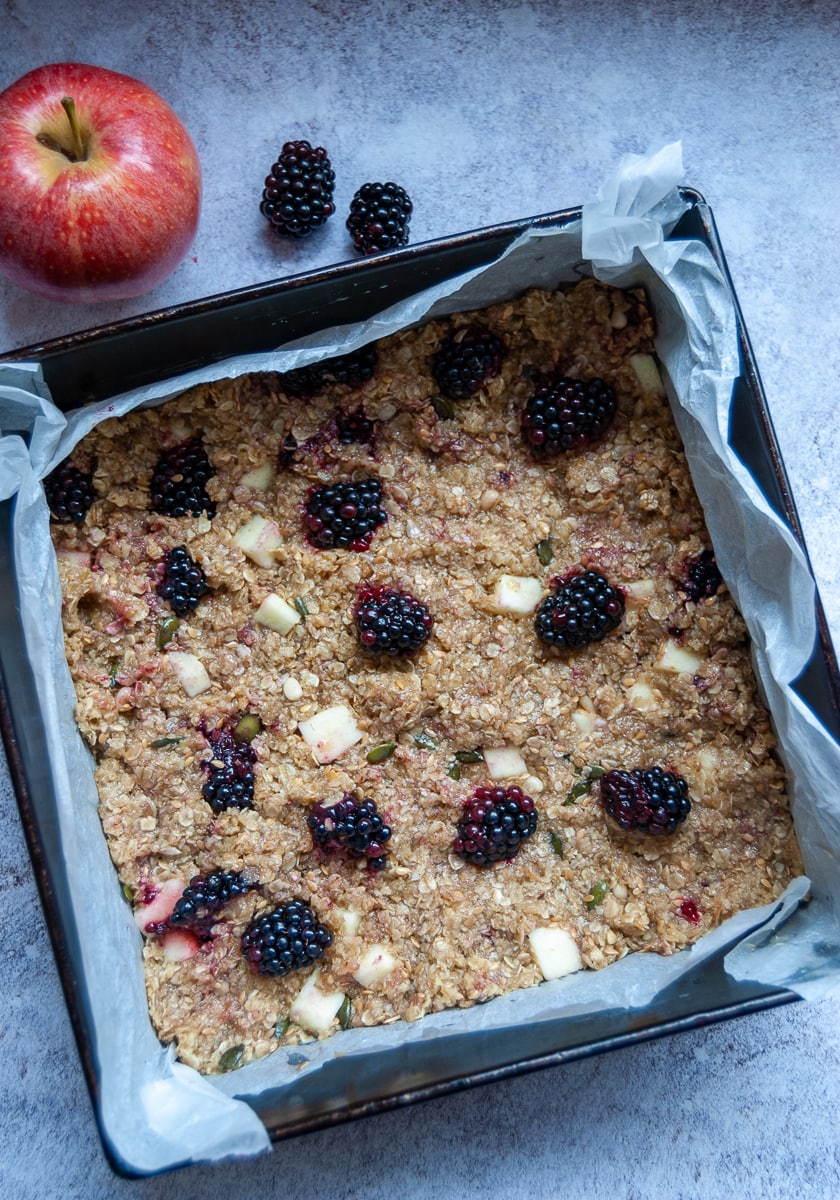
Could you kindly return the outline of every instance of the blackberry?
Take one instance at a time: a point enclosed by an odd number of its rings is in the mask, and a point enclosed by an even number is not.
[[[369,442],[373,435],[374,423],[366,417],[364,411],[360,408],[352,412],[338,412],[336,419],[336,426],[339,442],[346,445],[357,443],[363,444]]]
[[[241,939],[242,952],[254,970],[265,976],[282,976],[293,970],[305,967],[320,959],[333,940],[330,931],[318,921],[309,904],[300,899],[293,899],[270,911],[259,914],[249,923]]]
[[[559,378],[539,389],[528,401],[522,416],[521,425],[524,438],[535,451],[552,457],[564,451],[579,449],[589,444],[606,432],[615,417],[617,401],[614,389],[601,379],[584,381],[567,378]]]
[[[167,516],[182,517],[188,514],[199,517],[204,511],[211,519],[216,513],[215,503],[211,501],[205,489],[205,484],[216,473],[209,461],[200,436],[193,438],[163,453],[156,464],[150,486],[152,510]]]
[[[202,795],[216,815],[230,808],[244,809],[253,806],[254,784],[253,763],[257,761],[257,754],[250,742],[237,738],[230,729],[211,730],[207,735],[212,752],[212,758],[203,764],[209,776],[202,789]]]
[[[216,870],[205,876],[199,875],[192,878],[175,905],[169,920],[169,925],[207,926],[224,906],[234,898],[246,894],[258,885],[258,881],[242,871],[220,871]]]
[[[296,239],[303,238],[325,223],[335,210],[333,199],[335,176],[326,150],[322,147],[313,148],[307,140],[286,142],[265,181],[260,210],[269,222],[275,234]]]
[[[722,577],[716,563],[714,552],[710,550],[705,550],[687,561],[684,566],[685,572],[685,580],[681,585],[681,589],[688,600],[698,603],[715,595],[723,583]]]
[[[320,365],[325,379],[356,389],[372,378],[378,365],[378,354],[375,344],[369,344],[354,351],[328,359]]]
[[[61,523],[71,522],[78,524],[84,521],[85,516],[95,498],[91,475],[64,461],[44,479],[45,494],[53,522]]]
[[[294,463],[296,450],[298,449],[298,443],[293,434],[289,433],[284,436],[281,442],[279,449],[277,467],[281,471],[290,469]]]
[[[367,549],[377,528],[386,522],[387,514],[380,506],[382,495],[381,483],[373,478],[355,482],[349,481],[311,489],[306,499],[303,520],[307,538],[314,547],[323,549],[340,548],[360,551]]]
[[[302,399],[306,399],[316,396],[322,389],[322,377],[316,363],[278,374],[278,381],[280,386],[287,396]]]
[[[310,811],[307,822],[313,838],[313,842],[327,853],[345,851],[355,858],[366,858],[368,867],[372,871],[382,870],[386,865],[385,843],[391,839],[391,830],[378,812],[376,802],[368,798],[360,800],[350,793],[344,793],[342,800],[332,805],[317,803]]]
[[[492,332],[472,323],[457,332],[442,345],[432,358],[432,373],[440,389],[446,397],[456,400],[465,399],[476,392],[486,380],[497,375],[507,351],[504,342]]]
[[[506,788],[498,787],[478,787],[464,804],[461,818],[457,824],[457,836],[452,843],[454,852],[475,865],[488,866],[499,861],[512,859],[518,852],[522,843],[532,836],[537,826],[537,811],[533,800],[515,786]]]
[[[606,634],[620,624],[625,606],[623,594],[611,585],[603,575],[593,569],[571,574],[558,581],[553,592],[541,602],[537,610],[534,623],[537,636],[547,645],[561,649],[574,649],[602,640]]]
[[[652,835],[664,835],[673,833],[689,814],[691,809],[687,782],[680,774],[655,767],[630,771],[615,769],[605,773],[599,780],[601,798],[605,811],[625,830],[640,829]]]
[[[359,591],[353,614],[362,648],[372,653],[403,657],[413,654],[428,640],[432,629],[433,619],[428,607],[409,593],[386,586],[363,586]]]
[[[164,570],[163,577],[156,587],[157,595],[169,603],[176,616],[183,616],[196,608],[202,596],[210,591],[203,568],[194,561],[184,545],[171,549],[164,560]]]
[[[403,188],[393,182],[381,183],[365,183],[356,193],[352,201],[346,227],[351,234],[356,250],[365,255],[406,245],[409,239],[409,223],[413,208],[411,199]]]
[[[378,363],[378,354],[375,345],[371,344],[354,351],[279,374],[278,380],[283,391],[289,396],[297,398],[311,398],[321,393],[329,383],[343,384],[355,390],[373,377]]]

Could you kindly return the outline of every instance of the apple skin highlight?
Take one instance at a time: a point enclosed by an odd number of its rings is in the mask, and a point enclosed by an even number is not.
[[[175,270],[190,248],[198,228],[201,200],[201,169],[194,143],[176,114],[155,91],[135,79],[104,68],[74,63],[49,64],[26,74],[0,95],[0,272],[31,292],[54,300],[78,302],[112,301],[142,295],[157,286]],[[73,141],[68,117],[61,103],[66,96],[73,100],[85,149],[84,159],[71,161]]]

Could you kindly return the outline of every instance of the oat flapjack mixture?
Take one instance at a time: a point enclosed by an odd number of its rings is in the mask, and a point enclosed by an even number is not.
[[[652,353],[653,329],[643,294],[586,281],[567,291],[543,291],[393,335],[360,352],[284,375],[260,374],[198,387],[163,405],[99,424],[47,483],[63,591],[66,651],[78,694],[77,723],[94,756],[104,834],[144,935],[145,976],[153,1025],[185,1062],[212,1074],[269,1053],[279,1045],[474,1003],[580,968],[603,968],[631,951],[676,952],[736,912],[775,899],[801,867],[768,716],[756,693],[745,626],[721,580]]]

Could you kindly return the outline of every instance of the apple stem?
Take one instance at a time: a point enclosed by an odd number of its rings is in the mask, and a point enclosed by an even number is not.
[[[81,161],[86,157],[85,152],[85,148],[75,108],[74,100],[70,97],[65,96],[60,102],[67,116],[70,126],[73,142],[73,150],[72,161]]]

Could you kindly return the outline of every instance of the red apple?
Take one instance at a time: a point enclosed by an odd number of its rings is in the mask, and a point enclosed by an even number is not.
[[[83,302],[121,299],[144,294],[164,280],[184,258],[196,234],[201,200],[201,169],[195,147],[176,114],[158,94],[140,81],[107,69],[75,63],[45,65],[28,73],[0,94],[0,271],[27,289],[52,299]]]

